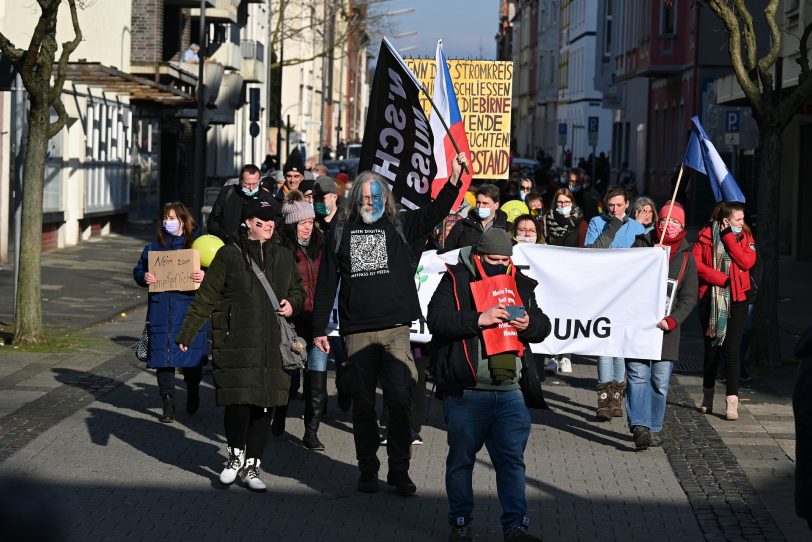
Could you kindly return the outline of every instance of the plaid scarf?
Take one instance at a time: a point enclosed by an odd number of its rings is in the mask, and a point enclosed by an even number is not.
[[[715,339],[711,342],[713,346],[721,346],[725,339],[731,300],[731,292],[729,287],[712,286],[710,301],[710,318],[706,335]],[[721,240],[719,225],[715,222],[712,227],[712,258],[713,268],[729,275],[731,259]]]
[[[563,238],[568,236],[573,230],[577,228],[580,223],[583,219],[583,211],[577,206],[573,206],[569,217],[565,217],[552,208],[544,215],[544,220],[545,238]]]

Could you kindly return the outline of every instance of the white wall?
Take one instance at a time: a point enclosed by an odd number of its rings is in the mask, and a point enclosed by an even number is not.
[[[588,117],[595,116],[599,118],[599,132],[596,153],[604,152],[608,154],[612,143],[612,112],[601,108],[602,93],[595,86],[596,56],[597,47],[595,34],[598,22],[596,3],[592,0],[574,0],[569,7],[569,17],[561,20],[569,20],[569,25],[562,34],[565,38],[561,51],[568,59],[567,80],[559,91],[559,100],[557,116],[559,123],[566,123],[568,127],[568,137],[567,148],[572,149],[574,162],[581,157],[586,158],[592,150],[588,143],[587,130]]]

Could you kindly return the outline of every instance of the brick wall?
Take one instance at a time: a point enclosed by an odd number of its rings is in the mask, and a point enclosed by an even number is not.
[[[136,64],[158,64],[161,60],[163,45],[163,30],[164,0],[132,0],[131,63]]]

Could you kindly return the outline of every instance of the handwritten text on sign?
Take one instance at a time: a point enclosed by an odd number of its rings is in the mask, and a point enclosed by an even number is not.
[[[448,60],[448,65],[472,154],[474,178],[508,178],[509,172],[510,132],[512,103],[511,99],[513,70],[513,62],[462,60]],[[435,59],[407,59],[406,63],[432,96],[436,68]],[[421,104],[429,117],[433,113],[429,101],[421,93]]]
[[[199,252],[194,249],[183,249],[185,250],[153,251],[148,251],[148,265],[149,273],[153,274],[157,279],[155,283],[149,285],[149,292],[178,291],[196,290],[200,284],[193,281],[191,276],[193,272],[200,270]]]

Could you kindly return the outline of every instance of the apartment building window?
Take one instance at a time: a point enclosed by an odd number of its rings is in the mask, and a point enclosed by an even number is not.
[[[800,9],[799,11],[800,4],[800,0],[785,0],[784,5],[786,24],[787,28],[793,28],[797,26],[799,22],[800,18]]]
[[[566,89],[568,85],[569,81],[569,54],[566,50],[561,52],[559,67],[559,89]]]
[[[677,4],[678,0],[674,0],[671,5],[661,4],[660,35],[672,35],[676,33],[676,22]]]

